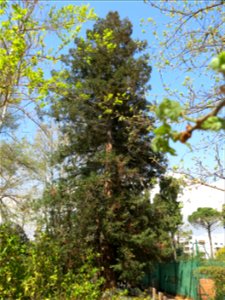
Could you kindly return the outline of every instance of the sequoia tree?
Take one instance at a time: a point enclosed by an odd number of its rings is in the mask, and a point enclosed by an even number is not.
[[[142,276],[144,268],[156,257],[158,246],[152,209],[149,199],[149,189],[153,186],[154,180],[162,175],[165,170],[166,162],[161,154],[153,152],[150,146],[153,137],[154,119],[148,114],[148,102],[146,98],[146,93],[150,88],[148,84],[151,72],[151,68],[148,63],[150,58],[142,52],[146,49],[146,42],[132,39],[132,25],[128,19],[120,20],[118,12],[110,12],[105,19],[99,19],[91,30],[87,30],[86,39],[80,38],[75,39],[75,45],[62,60],[66,68],[67,76],[65,83],[68,89],[61,94],[59,89],[53,100],[52,107],[53,115],[60,124],[62,132],[62,140],[60,152],[60,161],[65,167],[65,173],[63,179],[67,196],[66,201],[70,201],[70,225],[72,220],[76,238],[84,248],[90,247],[99,254],[97,262],[106,281],[105,287],[113,287],[119,279],[132,285]],[[65,214],[68,221],[68,205]]]

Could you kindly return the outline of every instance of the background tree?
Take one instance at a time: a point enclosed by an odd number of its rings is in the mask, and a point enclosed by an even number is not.
[[[160,220],[159,230],[162,230],[163,233],[169,233],[169,236],[171,247],[173,254],[174,260],[177,260],[177,246],[176,235],[178,232],[179,227],[182,223],[181,206],[180,202],[178,200],[178,196],[181,191],[180,184],[178,180],[171,177],[165,177],[160,180],[159,187],[160,185],[160,190],[159,194],[156,194],[153,201],[154,214],[156,219]]]
[[[59,58],[60,50],[66,45],[79,33],[81,26],[86,20],[95,18],[93,11],[88,9],[88,6],[81,6],[67,5],[57,10],[55,7],[45,7],[45,12],[43,13],[43,7],[39,5],[37,0],[33,1],[27,1],[15,1],[11,2],[5,1],[1,1],[0,8],[0,13],[2,17],[0,36],[0,69],[2,74],[0,84],[1,91],[0,104],[0,130],[7,116],[14,115],[18,110],[23,114],[31,118],[32,117],[27,106],[30,102],[35,104],[35,101],[41,101],[48,95],[51,85],[57,85],[57,78],[50,78],[46,79],[44,75],[44,64],[56,62]],[[51,32],[58,41],[58,47],[54,50],[49,48],[46,42],[46,34]]]
[[[194,227],[199,228],[203,228],[207,231],[209,239],[210,247],[211,257],[213,257],[213,253],[212,236],[212,232],[215,228],[219,226],[219,223],[221,219],[221,213],[215,209],[207,207],[201,207],[203,208],[198,208],[197,211],[193,212],[188,218],[188,220]]]
[[[66,84],[69,88],[64,95],[59,93],[60,101],[53,99],[53,115],[60,123],[64,140],[62,144],[60,154],[62,163],[66,164],[65,171],[66,176],[61,180],[70,199],[62,198],[59,204],[62,208],[67,204],[71,204],[69,208],[70,214],[68,219],[68,209],[64,210],[64,223],[74,227],[76,239],[84,249],[90,247],[99,254],[98,264],[102,269],[102,273],[106,281],[106,287],[115,286],[117,280],[123,280],[133,285],[139,279],[148,263],[158,256],[156,239],[155,222],[149,200],[148,191],[152,186],[155,178],[161,176],[165,169],[165,161],[161,154],[153,152],[149,146],[153,137],[154,119],[148,115],[148,103],[144,94],[149,88],[148,83],[150,76],[151,68],[148,64],[148,56],[141,54],[146,47],[146,42],[131,39],[132,26],[128,19],[120,20],[118,13],[110,12],[105,19],[101,19],[95,24],[93,30],[86,31],[86,39],[76,39],[74,48],[70,50],[70,54],[63,57],[67,74]]]
[[[19,142],[15,137],[15,141],[0,141],[0,152],[1,156],[0,161],[0,215],[1,221],[7,222],[5,221],[13,220],[17,222],[22,225],[24,222],[28,208],[29,199],[31,199],[31,195],[32,187],[34,187],[34,174],[36,173],[37,163],[36,159],[32,157],[32,148],[30,144],[24,139]]]
[[[23,1],[1,1],[0,6],[1,23],[0,36],[0,69],[1,73],[0,84],[0,202],[1,217],[17,217],[20,211],[18,210],[12,214],[12,210],[22,207],[23,213],[19,215],[24,216],[29,204],[25,203],[31,195],[35,195],[34,189],[31,192],[31,180],[33,189],[34,180],[40,171],[40,166],[35,158],[32,158],[32,138],[30,135],[28,139],[24,139],[23,126],[23,120],[27,118],[48,135],[47,132],[38,117],[35,109],[40,110],[46,105],[46,98],[50,91],[52,86],[57,87],[61,84],[56,77],[53,78],[44,71],[59,60],[60,52],[79,32],[83,23],[88,20],[92,20],[96,18],[95,14],[86,6],[80,6],[68,5],[58,9],[56,7],[42,6],[36,1]],[[50,32],[57,44],[56,49],[51,49],[46,37]],[[26,123],[26,127],[30,127]]]
[[[0,262],[1,266],[0,273],[0,284],[1,298],[4,299],[15,299],[23,295],[22,283],[25,278],[25,270],[26,272],[25,262],[27,253],[28,243],[28,239],[25,233],[22,228],[18,225],[12,222],[8,222],[0,225]]]
[[[225,203],[222,208],[222,223],[225,230]]]

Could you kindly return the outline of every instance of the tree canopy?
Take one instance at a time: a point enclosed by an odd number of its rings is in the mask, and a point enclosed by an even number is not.
[[[1,1],[0,8],[0,13],[2,17],[1,26],[0,39],[1,49],[0,53],[1,87],[0,110],[0,129],[4,124],[5,120],[9,114],[15,116],[15,111],[19,111],[29,116],[29,113],[24,105],[31,101],[35,103],[39,100],[43,100],[41,105],[44,105],[44,100],[48,94],[51,86],[59,84],[55,78],[46,78],[44,71],[44,64],[48,63],[52,64],[59,59],[60,51],[68,42],[78,34],[81,29],[81,24],[87,20],[96,18],[93,11],[88,9],[88,5],[80,6],[68,5],[58,10],[54,7],[49,8],[45,6],[45,13],[43,14],[44,7],[38,4],[38,1],[17,1],[11,2],[5,1]],[[58,41],[58,46],[55,50],[50,48],[46,41],[46,34],[51,32]]]
[[[38,1],[25,1],[1,1],[0,6],[1,25],[0,34],[0,68],[1,72],[0,85],[0,131],[1,141],[0,145],[1,165],[0,174],[1,180],[0,185],[1,211],[2,217],[10,217],[9,209],[6,214],[6,207],[11,205],[10,199],[14,201],[13,207],[24,206],[24,200],[29,197],[26,188],[38,172],[37,168],[38,164],[32,156],[31,149],[32,139],[22,139],[22,134],[18,129],[24,118],[28,118],[32,122],[47,133],[37,116],[35,110],[47,105],[47,96],[50,92],[52,86],[57,86],[61,84],[56,79],[46,74],[47,67],[52,68],[59,59],[61,50],[78,34],[81,29],[81,25],[88,20],[95,20],[96,16],[93,11],[86,5],[81,6],[67,5],[58,9],[53,6],[49,7],[47,4],[44,8]],[[51,33],[57,41],[57,47],[54,49],[49,46],[46,35]]]
[[[211,257],[213,257],[212,237],[211,236],[212,231],[217,227],[218,227],[219,223],[221,220],[221,213],[215,209],[208,207],[203,207],[199,208],[188,217],[188,221],[194,226],[198,228],[203,228],[207,231],[209,239],[210,245]]]

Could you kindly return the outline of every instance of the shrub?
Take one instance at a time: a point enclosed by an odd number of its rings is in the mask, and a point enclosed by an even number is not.
[[[80,268],[75,268],[65,271],[64,262],[62,258],[63,254],[63,249],[59,244],[46,234],[42,234],[37,241],[33,243],[29,250],[29,255],[27,261],[27,268],[26,277],[22,284],[24,291],[24,295],[29,299],[38,299],[73,300],[73,299],[80,300],[97,300],[100,296],[100,287],[103,283],[103,279],[98,277],[98,269],[93,267],[94,254],[88,253],[85,260]]]
[[[19,299],[22,297],[23,293],[22,283],[25,277],[25,264],[27,252],[28,241],[27,237],[20,226],[12,223],[7,223],[0,225],[0,299]]]
[[[98,268],[93,267],[93,263],[94,255],[89,253],[84,263],[80,269],[79,269],[77,274],[71,273],[73,272],[68,272],[65,276],[62,286],[64,290],[66,295],[66,299],[87,300],[96,300],[100,299],[101,291],[101,287],[104,282],[103,278],[98,276],[99,272]]]
[[[225,247],[224,247],[220,249],[216,252],[216,260],[223,261],[225,262]]]
[[[225,275],[225,266],[205,266],[198,268],[198,273],[203,274],[212,279],[215,281],[216,291],[216,295],[217,299],[224,299],[220,297],[223,297],[225,294],[225,279],[224,281]]]
[[[13,224],[5,224],[0,226],[0,299],[15,300],[15,299],[26,300],[37,300],[41,299],[50,300],[95,300],[100,299],[101,291],[101,286],[104,282],[103,278],[99,277],[99,270],[94,265],[95,255],[91,252],[87,253],[80,267],[69,269],[65,268],[64,262],[62,258],[64,251],[59,243],[46,234],[41,234],[36,241],[29,242],[21,228]]]

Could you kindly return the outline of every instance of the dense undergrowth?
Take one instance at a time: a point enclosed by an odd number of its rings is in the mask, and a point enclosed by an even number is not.
[[[10,225],[2,225],[0,232],[0,299],[9,299],[13,300],[18,299],[22,300],[29,299],[44,299],[87,299],[94,300],[100,298],[101,289],[100,288],[104,281],[98,274],[99,270],[93,266],[94,255],[87,251],[86,255],[83,259],[83,264],[76,269],[66,270],[64,265],[63,267],[62,250],[57,243],[52,241],[46,234],[42,234],[35,242],[28,241],[23,233],[18,226],[13,227]]]

